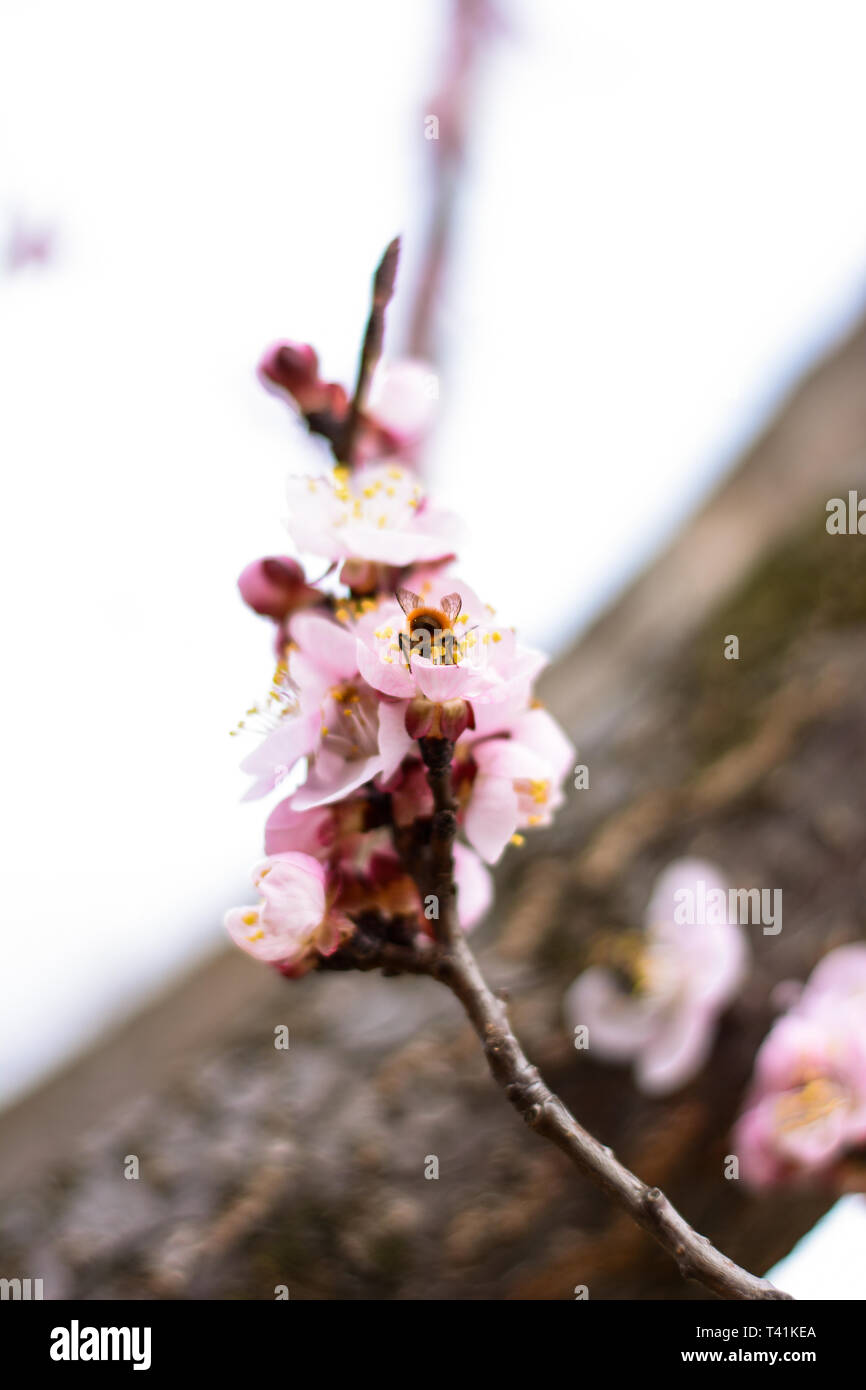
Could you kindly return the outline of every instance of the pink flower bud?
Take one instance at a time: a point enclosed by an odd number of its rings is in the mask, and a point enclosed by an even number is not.
[[[340,582],[350,589],[356,595],[367,595],[374,594],[379,587],[387,587],[386,582],[380,582],[380,577],[387,571],[385,567],[374,562],[352,558],[345,561],[340,572]]]
[[[280,621],[305,602],[308,593],[303,569],[296,561],[288,557],[267,557],[253,562],[244,569],[237,582],[242,598],[256,613]]]
[[[441,737],[454,742],[468,728],[475,729],[475,719],[472,705],[464,699],[454,699],[444,702],[439,708],[439,728]]]
[[[318,386],[318,359],[315,348],[306,343],[296,343],[285,341],[272,344],[263,355],[257,369],[261,383],[267,388],[277,386],[278,391],[286,391],[300,404],[300,399],[305,393]]]
[[[433,728],[437,712],[437,705],[422,695],[416,695],[410,702],[406,710],[405,723],[406,731],[412,739],[418,739],[428,736]]]

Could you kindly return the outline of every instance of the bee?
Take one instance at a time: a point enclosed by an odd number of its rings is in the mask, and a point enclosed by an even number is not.
[[[458,665],[459,645],[452,627],[461,612],[462,600],[459,594],[453,593],[439,599],[439,607],[425,604],[419,595],[405,588],[398,588],[395,595],[407,619],[407,630],[399,635],[400,650],[409,667],[412,653],[431,658],[438,664],[449,665]]]

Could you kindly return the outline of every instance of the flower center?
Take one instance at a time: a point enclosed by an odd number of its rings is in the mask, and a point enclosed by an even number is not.
[[[846,1094],[838,1084],[825,1077],[814,1077],[800,1086],[781,1095],[776,1102],[776,1118],[780,1130],[785,1133],[825,1120],[841,1105],[846,1104]]]

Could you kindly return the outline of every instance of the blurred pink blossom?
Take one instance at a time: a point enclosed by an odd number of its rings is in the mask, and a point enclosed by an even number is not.
[[[673,862],[657,879],[646,915],[644,941],[636,962],[634,989],[627,994],[615,974],[605,967],[590,967],[579,976],[566,995],[565,1011],[570,1024],[588,1026],[590,1053],[611,1061],[633,1061],[637,1085],[648,1094],[663,1094],[676,1090],[698,1073],[709,1055],[719,1017],[735,996],[744,978],[748,956],[745,934],[737,922],[679,923],[676,910],[680,890],[693,890],[702,879],[709,891],[723,886],[715,867],[697,860],[685,859]]]
[[[359,560],[399,567],[440,558],[450,553],[460,526],[453,514],[429,503],[423,488],[413,473],[397,464],[370,463],[351,472],[339,467],[322,477],[290,477],[287,487],[291,510],[287,528],[299,549],[332,561]]]
[[[866,945],[848,945],[831,952],[816,967],[793,1008],[776,1022],[757,1053],[749,1095],[734,1131],[733,1147],[740,1160],[742,1178],[757,1186],[832,1179],[832,1167],[848,1150],[866,1142]]]

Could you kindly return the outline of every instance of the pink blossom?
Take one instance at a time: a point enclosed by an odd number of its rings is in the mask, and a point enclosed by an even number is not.
[[[757,1053],[749,1095],[734,1132],[734,1150],[740,1158],[742,1177],[756,1186],[831,1178],[833,1165],[850,1149],[866,1141],[866,945],[849,945],[833,951],[819,963],[791,1011],[776,1022]]]
[[[299,613],[289,623],[288,681],[294,696],[294,705],[241,766],[257,779],[244,799],[257,799],[270,791],[305,757],[310,759],[309,775],[292,802],[296,810],[308,809],[343,798],[377,775],[391,776],[412,746],[399,714],[382,703],[376,693],[358,676],[356,638],[339,623],[314,612]]]
[[[709,890],[723,885],[711,865],[687,859],[673,862],[656,881],[646,917],[644,939],[634,962],[635,987],[627,994],[612,971],[600,966],[590,967],[579,976],[566,995],[565,1010],[570,1024],[588,1026],[590,1051],[609,1061],[634,1061],[637,1085],[649,1094],[665,1094],[683,1085],[701,1069],[709,1053],[720,1014],[734,998],[746,973],[747,942],[738,923],[678,923],[675,911],[677,890],[692,889],[703,878]]]
[[[396,464],[370,463],[351,471],[340,466],[324,476],[291,478],[287,487],[291,510],[287,527],[299,549],[335,561],[368,561],[398,567],[435,559],[450,554],[459,525],[452,514],[431,504],[413,472]]]
[[[381,431],[387,435],[391,447],[388,451],[406,456],[411,455],[428,433],[434,421],[438,391],[438,383],[435,375],[426,363],[411,359],[404,359],[391,363],[381,363],[374,376],[369,397],[369,414]]]
[[[519,645],[513,630],[496,623],[494,610],[483,604],[468,586],[448,574],[411,574],[401,592],[416,595],[430,614],[429,621],[443,624],[438,630],[446,641],[431,641],[421,655],[407,647],[410,635],[407,613],[395,597],[377,606],[375,623],[368,623],[358,628],[357,660],[360,673],[373,688],[388,696],[408,702],[419,695],[437,704],[460,699],[471,701],[477,717],[478,705],[492,703],[501,710],[492,727],[501,722],[502,711],[527,704],[532,681],[546,662],[539,652]],[[440,607],[445,598],[459,600],[459,610],[453,619]]]
[[[541,708],[526,710],[510,721],[499,736],[465,743],[476,769],[462,815],[462,823],[468,840],[487,862],[496,862],[517,830],[548,824],[563,800],[561,782],[575,758],[575,749],[548,712]]]
[[[280,802],[269,815],[265,828],[265,851],[269,856],[291,850],[304,853],[322,862],[335,861],[354,852],[365,828],[365,799],[358,797],[350,797],[341,802],[305,810],[293,808],[291,797]]]
[[[462,928],[466,931],[470,930],[484,917],[493,899],[493,881],[489,872],[476,854],[457,840],[453,845],[454,862],[454,880],[457,893],[457,917]]]
[[[828,1013],[835,1015],[835,1028],[845,1028],[866,1038],[866,944],[854,943],[834,949],[816,965],[798,1001],[798,1009],[809,1016],[822,1017]]]
[[[225,916],[225,925],[235,944],[258,960],[278,966],[285,974],[298,975],[312,967],[317,956],[330,956],[353,929],[351,922],[343,916],[330,910],[327,892],[327,877],[322,865],[304,853],[287,852],[265,858],[252,870],[252,881],[260,896],[257,905],[232,908]]]

